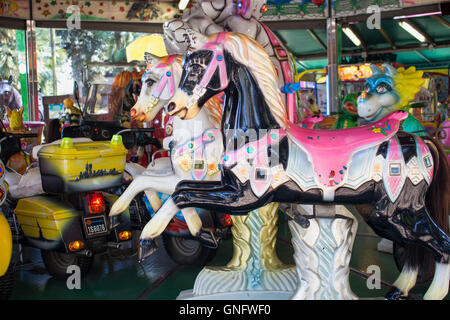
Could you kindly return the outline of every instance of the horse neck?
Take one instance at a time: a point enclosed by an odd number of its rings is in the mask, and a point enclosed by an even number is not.
[[[222,132],[224,137],[226,136],[230,137],[231,132],[235,140],[240,140],[236,138],[244,131],[251,130],[259,136],[259,130],[277,128],[279,127],[268,105],[260,88],[249,70],[244,66],[237,63],[233,62],[231,68],[232,74],[230,77],[230,83],[225,92],[224,110],[222,122]]]
[[[195,118],[187,120],[183,120],[175,116],[173,122],[173,136],[177,139],[177,144],[199,136],[207,129],[215,127],[208,113],[205,108],[201,108],[199,113]]]

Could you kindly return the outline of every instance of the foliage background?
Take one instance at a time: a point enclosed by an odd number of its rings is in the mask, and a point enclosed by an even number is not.
[[[53,69],[51,42],[51,29],[37,28],[36,33],[37,62],[38,72],[39,90],[44,96],[71,93],[73,88],[73,80],[81,83],[84,64],[88,62],[126,62],[125,47],[133,41],[148,34],[142,33],[100,31],[56,29],[54,41],[55,45],[55,64],[56,79],[53,79]],[[16,88],[20,89],[16,39],[15,30],[0,28],[0,76],[6,79],[12,74]],[[108,71],[101,68],[93,68],[90,72],[90,78]],[[57,93],[53,89],[53,81],[57,81]]]

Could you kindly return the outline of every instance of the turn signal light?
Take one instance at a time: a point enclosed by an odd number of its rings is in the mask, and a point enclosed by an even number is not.
[[[69,250],[69,251],[74,252],[80,250],[84,248],[84,243],[81,241],[73,241],[75,242],[70,242],[68,246]]]
[[[120,240],[123,241],[128,240],[132,238],[132,232],[130,231],[123,231],[119,233],[119,236],[118,234]]]
[[[102,192],[95,192],[93,193],[89,193],[86,195],[87,203],[89,211],[91,214],[95,214],[102,213],[106,211],[106,207]]]
[[[231,226],[232,224],[232,220],[230,215],[226,214],[222,214],[221,221],[223,226]]]

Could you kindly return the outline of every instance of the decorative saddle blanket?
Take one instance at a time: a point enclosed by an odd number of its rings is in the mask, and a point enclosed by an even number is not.
[[[320,183],[327,186],[330,185],[330,178],[333,178],[333,185],[339,185],[342,181],[350,159],[350,156],[358,150],[367,149],[390,139],[398,130],[400,126],[400,121],[407,117],[409,113],[402,111],[397,111],[388,115],[382,119],[372,124],[353,128],[333,130],[315,130],[291,125],[287,130],[287,134],[295,144],[306,151],[311,161],[314,165],[314,170]]]
[[[218,159],[208,159],[206,153],[206,145],[221,137],[221,134],[219,129],[210,128],[205,130],[200,136],[189,140],[179,145],[176,145],[172,151],[172,157],[185,172],[191,171],[192,180],[203,180],[208,175],[213,175],[220,170],[219,166]]]
[[[239,149],[224,153],[223,166],[230,168],[242,182],[250,180],[253,192],[260,197],[270,186],[275,187],[291,178],[304,190],[312,188],[319,188],[323,190],[323,201],[333,201],[335,189],[344,186],[356,189],[363,183],[372,179],[378,182],[382,179],[391,200],[395,201],[401,190],[407,176],[416,184],[423,179],[430,183],[432,175],[432,158],[428,149],[422,140],[415,138],[417,149],[417,156],[405,163],[399,141],[395,135],[400,127],[400,122],[408,116],[407,112],[397,111],[370,125],[353,128],[336,130],[317,130],[304,128],[293,125],[285,130],[271,130],[259,140],[250,142]],[[276,145],[286,134],[289,138],[289,157],[288,166],[285,172],[280,165],[276,166],[270,165],[267,153],[267,147]],[[387,150],[386,157],[377,154],[379,146],[387,141]]]

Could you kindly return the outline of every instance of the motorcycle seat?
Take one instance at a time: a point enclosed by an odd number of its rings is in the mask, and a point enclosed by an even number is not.
[[[9,193],[11,197],[17,199],[34,196],[45,193],[42,187],[41,175],[40,172],[39,167],[35,167],[29,169],[25,174],[21,175],[15,172],[9,171],[6,174],[6,180],[9,186]]]

